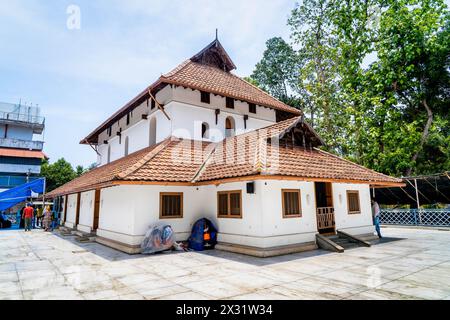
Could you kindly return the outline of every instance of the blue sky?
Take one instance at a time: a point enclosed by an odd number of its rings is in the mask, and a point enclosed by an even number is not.
[[[289,29],[286,25],[287,18],[295,3],[291,0],[202,1],[198,0],[183,1],[133,0],[62,1],[58,0],[3,0],[0,9],[0,101],[16,103],[21,101],[40,105],[42,114],[46,117],[45,151],[52,162],[63,157],[74,165],[80,164],[86,166],[96,161],[96,155],[89,146],[79,145],[79,141],[110,115],[122,106],[158,77],[197,52],[214,39],[215,28],[219,28],[219,38],[237,66],[236,74],[243,76],[249,75],[262,56],[267,38],[275,36],[289,37]],[[72,16],[66,12],[70,4],[80,7],[81,19],[80,29],[68,29],[67,20]]]

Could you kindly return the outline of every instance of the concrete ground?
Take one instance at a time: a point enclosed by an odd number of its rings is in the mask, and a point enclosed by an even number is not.
[[[58,235],[37,230],[27,233],[18,230],[0,231],[0,300],[9,299],[446,299],[450,299],[450,232],[446,231],[397,228],[382,228],[387,239],[369,248],[354,248],[340,254],[320,250],[264,259],[217,251],[199,252],[165,253],[148,256],[136,255],[130,256],[95,243],[79,244],[70,237],[63,238]]]

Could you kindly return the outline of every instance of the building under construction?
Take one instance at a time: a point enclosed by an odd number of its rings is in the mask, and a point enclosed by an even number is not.
[[[45,118],[40,115],[40,108],[36,106],[31,106],[20,104],[13,104],[0,102],[0,192],[23,184],[37,179],[40,175],[42,158],[43,160],[46,155],[42,152],[44,143],[42,138],[45,127]]]

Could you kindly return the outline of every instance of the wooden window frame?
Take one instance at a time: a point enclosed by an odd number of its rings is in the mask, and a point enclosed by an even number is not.
[[[200,91],[200,101],[203,103],[208,104],[212,103],[210,101],[210,95],[212,95],[208,92],[202,91]]]
[[[159,217],[161,219],[178,219],[183,218],[183,203],[184,199],[183,196],[183,192],[160,192]],[[180,211],[180,215],[164,216],[163,215],[163,196],[180,196],[181,198]]]
[[[257,109],[256,104],[252,103],[248,103],[249,105],[249,113],[257,114],[255,113],[257,113]]]
[[[301,218],[302,216],[302,209],[301,194],[301,190],[299,189],[283,189],[281,190],[282,210],[282,217],[285,218]],[[297,193],[298,195],[299,214],[287,214],[286,211],[284,197],[285,192],[286,193]]]
[[[359,190],[348,190],[346,191],[347,201],[347,210],[348,214],[361,214],[361,202],[359,192]],[[349,194],[356,194],[358,198],[358,211],[350,211],[350,205]]]
[[[228,97],[226,97],[226,108],[233,109],[235,108],[235,99]]]
[[[242,190],[233,190],[229,191],[218,191],[217,194],[217,217],[220,218],[242,219],[243,213]],[[240,214],[238,215],[231,215],[231,200],[230,194],[237,194],[235,193],[239,193],[240,205]],[[228,195],[227,196],[227,202],[228,202],[227,206],[228,210],[227,215],[220,214],[219,207],[219,196],[224,194]]]

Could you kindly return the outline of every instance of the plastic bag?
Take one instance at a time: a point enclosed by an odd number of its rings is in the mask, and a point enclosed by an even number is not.
[[[166,250],[171,249],[174,244],[174,234],[172,229],[170,225],[161,224],[155,225],[151,227],[147,232],[141,245],[141,254],[149,254]]]

